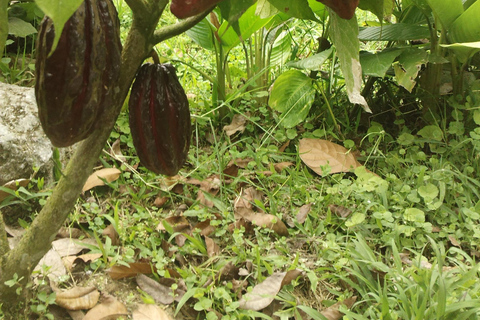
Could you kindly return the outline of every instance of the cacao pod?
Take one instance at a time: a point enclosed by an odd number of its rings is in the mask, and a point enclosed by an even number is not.
[[[344,19],[350,20],[348,19],[350,19],[354,16],[356,8],[358,7],[359,1],[360,0],[317,0],[317,1],[322,3],[329,7],[339,16]]]
[[[223,0],[172,0],[170,7],[171,12],[178,18],[183,19],[199,14],[213,7],[218,3]]]
[[[52,20],[47,17],[43,20],[39,31],[37,43],[36,74],[36,83],[35,90],[39,116],[43,129],[53,144],[58,147],[64,147],[69,146],[88,137],[99,124],[97,120],[102,113],[105,107],[111,105],[112,101],[113,91],[120,73],[121,46],[119,21],[115,7],[112,0],[85,0],[71,18],[66,22],[55,51],[49,56],[53,44],[55,32]]]
[[[190,116],[188,99],[177,77],[175,69],[171,64],[154,64],[146,63],[140,67],[131,90],[129,101],[129,123],[134,146],[141,163],[148,169],[156,173],[171,176],[176,175],[185,162],[189,150],[191,130]]]

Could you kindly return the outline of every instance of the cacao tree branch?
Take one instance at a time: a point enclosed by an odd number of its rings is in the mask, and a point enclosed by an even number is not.
[[[125,0],[125,1],[130,8],[134,14],[138,14],[140,16],[144,15],[145,16],[148,12],[147,7],[144,1],[142,0]]]
[[[57,233],[74,207],[86,180],[92,171],[116,121],[137,70],[140,65],[152,48],[148,43],[147,39],[152,32],[145,34],[145,30],[139,28],[139,22],[134,19],[122,52],[121,69],[120,77],[115,87],[112,105],[107,108],[102,116],[97,121],[102,124],[86,139],[80,143],[68,164],[64,174],[48,199],[45,205],[21,239],[17,246],[1,257],[0,264],[0,304],[14,306],[19,299],[15,292],[16,287],[9,287],[5,285],[5,281],[12,279],[16,273],[24,286],[30,278],[31,273],[40,260],[48,251]],[[160,15],[156,17],[150,17],[152,31],[158,22]]]
[[[206,17],[213,9],[213,8],[195,16],[188,18],[177,23],[172,25],[166,26],[156,30],[153,35],[152,44],[154,45],[161,42],[178,35],[186,31],[192,27]]]
[[[2,212],[0,210],[0,257],[4,256],[9,250],[10,250],[6,232],[6,226],[4,221]]]

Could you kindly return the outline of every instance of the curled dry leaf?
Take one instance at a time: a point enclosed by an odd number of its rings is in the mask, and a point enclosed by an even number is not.
[[[102,253],[92,253],[88,254],[85,254],[77,256],[71,256],[63,257],[62,260],[65,267],[68,271],[71,271],[75,265],[75,262],[80,260],[86,263],[99,259],[104,256],[103,255]]]
[[[263,213],[255,212],[250,209],[242,208],[235,211],[235,218],[238,219],[242,218],[249,221],[258,226],[262,228],[267,228],[272,230],[276,233],[281,236],[288,236],[288,230],[285,224],[277,217],[273,215]]]
[[[173,320],[173,318],[168,315],[163,309],[158,306],[150,304],[146,305],[147,304],[141,304],[143,305],[139,305],[137,309],[133,311],[133,312],[132,316],[133,320]]]
[[[163,285],[152,279],[142,274],[140,274],[136,277],[136,281],[141,290],[142,290],[151,296],[156,302],[164,305],[168,305],[174,303],[174,298],[172,295],[172,289],[168,286]]]
[[[66,269],[62,260],[62,258],[57,251],[52,248],[45,255],[39,262],[34,270],[39,272],[45,270],[44,266],[48,267],[47,275],[49,279],[55,280],[67,274]]]
[[[303,224],[305,221],[311,209],[312,204],[310,203],[311,204],[306,204],[301,207],[298,212],[296,216],[296,219],[299,224]]]
[[[110,276],[114,280],[118,279],[134,277],[140,274],[150,274],[153,272],[152,267],[150,263],[142,262],[136,262],[134,263],[130,263],[128,267],[123,265],[116,265],[108,269],[107,272]]]
[[[120,146],[120,139],[118,139],[112,144],[111,148],[110,153],[111,156],[121,162],[126,162],[126,159],[124,155],[122,154]]]
[[[238,114],[235,114],[230,125],[226,125],[223,129],[227,135],[229,137],[238,132],[243,132],[245,129],[245,124],[247,119],[242,115]]]
[[[345,305],[346,307],[350,309],[353,305],[355,302],[357,297],[353,295],[353,297],[348,298],[341,302],[338,302],[327,308],[320,313],[329,320],[339,320],[343,318],[344,314],[342,313],[338,310],[341,305]]]
[[[189,229],[192,227],[191,226],[187,219],[183,216],[172,216],[165,219],[157,226],[156,230],[159,231],[166,231],[164,223],[169,225],[173,228],[174,232],[181,232],[185,230],[185,229]]]
[[[357,167],[362,166],[355,158],[352,153],[342,146],[326,140],[305,138],[300,140],[299,145],[299,154],[302,161],[311,169],[319,175],[324,175],[322,167],[329,165],[331,170],[328,173],[348,172]]]
[[[220,253],[220,248],[214,241],[214,240],[206,236],[205,235],[205,240],[207,252],[208,256],[211,257],[218,255],[219,251]]]
[[[17,187],[27,187],[27,186],[30,181],[29,179],[16,179],[18,180],[13,180],[6,183],[2,186],[4,187],[12,190],[15,191],[19,188]],[[1,202],[10,195],[9,193],[2,190],[0,190],[0,202]]]
[[[75,255],[82,251],[82,250],[87,249],[89,245],[97,245],[96,239],[84,239],[80,241],[78,240],[67,238],[59,239],[52,242],[52,248],[62,257],[66,256]]]
[[[328,207],[332,213],[343,218],[345,218],[352,214],[352,210],[340,205],[330,204]]]
[[[240,304],[240,308],[245,309],[258,311],[270,305],[270,304],[283,286],[289,283],[300,275],[302,271],[296,270],[292,270],[288,272],[278,272],[274,273],[259,284],[256,285],[251,292],[249,292],[242,297],[239,302]]]
[[[114,225],[113,224],[109,224],[102,232],[102,235],[109,237],[111,240],[111,244],[115,246],[119,244],[120,243],[119,236],[119,235],[115,229]]]
[[[97,186],[102,186],[106,184],[103,180],[107,181],[109,183],[114,181],[118,179],[121,173],[120,169],[114,168],[104,168],[99,170],[98,170],[93,173],[90,175],[82,189],[82,193],[83,193]]]
[[[100,295],[99,291],[94,287],[75,287],[63,292],[57,292],[56,297],[56,304],[68,310],[73,310],[90,309],[96,305],[99,299]]]
[[[102,303],[89,310],[83,319],[84,320],[109,320],[116,319],[123,316],[124,317],[128,315],[128,311],[124,305],[112,296],[106,294],[105,297],[102,302]]]

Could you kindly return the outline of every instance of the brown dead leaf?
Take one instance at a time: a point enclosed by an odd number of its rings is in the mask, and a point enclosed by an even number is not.
[[[119,236],[119,235],[115,229],[114,225],[113,224],[109,224],[102,232],[102,235],[109,237],[111,240],[111,244],[115,246],[116,246],[120,243]]]
[[[234,229],[240,229],[243,227],[245,231],[244,233],[248,235],[253,233],[253,229],[252,222],[247,220],[243,218],[241,218],[236,221],[236,222],[229,225],[228,228],[229,232],[232,233],[234,232]]]
[[[114,181],[118,179],[121,173],[120,169],[114,168],[105,168],[98,170],[91,174],[87,180],[83,188],[82,189],[82,193],[83,193],[97,186],[101,186],[105,185],[104,181],[101,179],[103,179],[109,183]]]
[[[122,154],[120,146],[120,139],[117,139],[112,145],[110,151],[110,155],[114,158],[121,162],[126,162],[126,157]]]
[[[227,166],[223,171],[223,174],[229,176],[233,177],[237,177],[238,176],[239,168],[236,164],[233,163],[228,165]]]
[[[210,219],[207,219],[207,220],[197,223],[194,228],[200,230],[200,234],[204,236],[208,236],[214,232],[215,232],[215,227],[211,225]]]
[[[277,217],[273,215],[259,212],[255,212],[250,209],[243,208],[235,211],[235,218],[238,219],[242,218],[249,221],[258,226],[263,228],[267,228],[272,230],[276,233],[281,236],[288,236],[288,230],[285,224]]]
[[[344,314],[342,313],[338,310],[341,305],[345,305],[347,308],[351,308],[355,302],[357,298],[358,297],[355,296],[348,298],[341,302],[338,302],[327,308],[320,313],[329,320],[339,320],[343,318]]]
[[[290,166],[295,165],[291,162],[282,162],[274,164],[274,167],[275,171],[279,173],[280,172],[284,169]]]
[[[97,243],[95,239],[91,239],[89,238],[81,240],[72,239],[68,238],[59,239],[52,242],[52,249],[58,252],[61,257],[69,256],[78,254],[80,252],[85,249],[88,249],[88,246],[91,245],[97,246]]]
[[[28,179],[16,179],[18,180],[13,180],[6,183],[2,186],[4,187],[12,190],[15,191],[20,187],[27,187],[30,180]],[[0,190],[0,202],[1,202],[9,196],[11,195],[9,193],[2,190]]]
[[[48,270],[46,274],[50,279],[55,280],[67,274],[66,269],[62,260],[62,258],[56,250],[52,248],[42,258],[37,265],[34,270],[38,272],[42,270],[47,270],[43,267],[47,266]]]
[[[362,166],[348,150],[342,146],[326,140],[318,139],[305,138],[300,140],[298,149],[301,160],[311,169],[319,175],[324,175],[322,167],[328,165],[330,166],[330,170],[328,173],[348,172],[357,167]]]
[[[328,207],[332,213],[343,218],[345,218],[351,215],[352,211],[352,210],[340,205],[330,204]]]
[[[306,204],[301,207],[298,212],[296,216],[296,219],[299,224],[303,224],[305,221],[311,209],[312,204],[310,203],[311,204]]]
[[[260,191],[252,187],[248,187],[250,188],[242,189],[242,190],[240,195],[239,195],[235,201],[234,206],[234,210],[240,209],[242,208],[251,209],[253,208],[253,204],[256,200],[260,202],[263,202],[263,193]]]
[[[154,201],[154,203],[153,205],[158,208],[160,208],[162,207],[168,202],[169,198],[165,196],[157,196]]]
[[[282,287],[284,285],[288,283],[295,278],[302,272],[293,270],[288,272],[276,272],[254,287],[251,292],[247,293],[239,300],[240,308],[250,310],[258,311],[265,308],[270,305]]]
[[[25,229],[21,228],[16,228],[6,225],[5,226],[5,231],[11,236],[16,238],[20,238],[26,231]]]
[[[224,126],[223,130],[224,130],[227,136],[229,136],[229,137],[238,132],[242,133],[245,129],[245,124],[247,119],[242,115],[240,114],[235,114],[233,117],[231,124],[229,125]]]
[[[106,270],[110,277],[115,280],[118,279],[134,277],[140,274],[150,274],[153,272],[152,267],[150,263],[142,262],[129,263],[129,267],[122,265],[116,265]]]
[[[204,237],[205,239],[206,247],[208,256],[211,257],[218,255],[219,251],[220,253],[220,248],[214,241],[214,240],[206,236]]]
[[[56,237],[59,238],[68,238],[79,239],[83,234],[82,230],[77,228],[70,227],[66,228],[67,227],[61,227]]]
[[[136,278],[136,282],[141,289],[153,298],[156,302],[164,305],[168,305],[174,303],[174,298],[172,295],[172,289],[168,286],[163,285],[156,281],[142,274],[138,274]]]
[[[83,311],[79,310],[67,310],[67,311],[69,315],[72,319],[73,320],[83,320],[83,319],[85,315]]]
[[[198,191],[197,196],[197,200],[203,205],[207,207],[213,208],[214,205],[212,201],[209,200],[205,197],[204,192],[214,196],[218,194],[221,184],[221,180],[217,176],[213,175],[212,176],[202,181],[199,181],[195,179],[192,179],[188,181],[191,184],[195,184],[200,185],[200,189]]]
[[[158,306],[150,304],[140,304],[136,310],[134,310],[132,316],[133,320],[173,320],[163,309]]]
[[[100,295],[99,291],[94,287],[75,287],[63,292],[57,292],[56,297],[56,304],[68,310],[73,310],[90,309],[96,305],[99,299]]]
[[[448,237],[452,245],[460,248],[461,246],[457,239],[456,240],[455,236],[451,235],[448,235]]]
[[[75,262],[79,260],[83,261],[85,263],[91,262],[103,257],[103,253],[92,253],[88,254],[84,254],[79,256],[71,256],[63,257],[62,260],[64,265],[67,270],[67,271],[71,271],[75,265]]]
[[[279,148],[279,152],[282,153],[283,153],[288,146],[289,146],[290,142],[290,140],[288,140]]]
[[[116,319],[120,317],[124,317],[128,315],[128,312],[125,306],[111,295],[105,295],[103,301],[98,305],[88,311],[83,320],[111,320]]]
[[[169,225],[173,228],[174,232],[181,232],[185,230],[186,229],[190,229],[191,227],[190,223],[188,221],[184,216],[176,215],[177,216],[172,216],[165,219],[157,226],[156,230],[159,231],[164,231],[166,230],[164,224],[165,223]]]
[[[252,158],[235,158],[237,159],[233,159],[228,163],[227,167],[232,165],[234,164],[238,166],[238,167],[243,169],[246,168],[247,168],[248,164],[249,163],[255,160]]]
[[[216,276],[217,283],[224,281],[228,281],[234,279],[238,279],[239,277],[239,268],[234,265],[230,260],[229,262],[222,267],[219,272],[217,278]]]

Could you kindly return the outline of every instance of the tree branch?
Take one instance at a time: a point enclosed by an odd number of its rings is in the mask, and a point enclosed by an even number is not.
[[[192,27],[206,17],[213,9],[213,8],[195,16],[188,18],[177,23],[173,25],[166,26],[156,30],[154,33],[152,40],[152,44],[154,45],[161,42],[178,35],[186,31]]]

